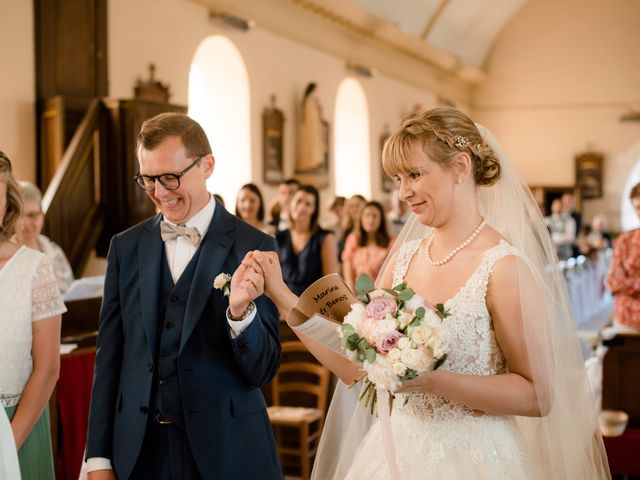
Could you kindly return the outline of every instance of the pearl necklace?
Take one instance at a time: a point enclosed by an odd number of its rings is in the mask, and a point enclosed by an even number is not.
[[[434,261],[430,254],[430,249],[432,244],[435,237],[435,232],[431,235],[426,246],[426,256],[428,263],[434,266],[440,266],[445,264],[450,261],[453,257],[463,249],[469,245],[479,234],[486,225],[486,219],[484,219],[480,224],[468,238],[457,247],[450,252],[446,257],[439,261]]]

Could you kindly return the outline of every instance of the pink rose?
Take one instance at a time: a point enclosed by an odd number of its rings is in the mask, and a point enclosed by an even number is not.
[[[381,353],[387,353],[391,350],[397,347],[399,341],[404,335],[397,331],[394,331],[387,334],[383,335],[378,338],[376,346],[378,351]]]
[[[366,308],[366,312],[369,317],[379,320],[383,319],[388,313],[392,316],[396,315],[397,310],[397,306],[395,300],[387,298],[381,297],[377,297],[372,299]]]

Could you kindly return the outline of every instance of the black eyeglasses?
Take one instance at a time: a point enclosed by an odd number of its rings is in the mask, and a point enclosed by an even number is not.
[[[203,156],[201,156],[179,173],[176,174],[172,173],[166,173],[154,176],[150,175],[142,175],[138,174],[132,178],[143,189],[147,191],[151,191],[155,189],[155,181],[157,180],[166,190],[175,190],[179,188],[180,184],[180,178],[186,174],[191,169],[200,162]]]

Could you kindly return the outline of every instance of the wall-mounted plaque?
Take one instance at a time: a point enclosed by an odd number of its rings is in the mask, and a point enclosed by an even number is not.
[[[575,157],[576,177],[576,184],[582,199],[592,199],[601,198],[603,193],[602,190],[603,154],[592,152],[586,152]]]

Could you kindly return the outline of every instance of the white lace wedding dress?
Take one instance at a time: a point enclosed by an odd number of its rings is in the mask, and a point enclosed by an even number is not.
[[[528,464],[515,417],[493,415],[475,411],[432,394],[398,394],[394,401],[391,420],[395,452],[402,480],[425,479],[524,479],[535,478],[532,468]],[[488,281],[494,262],[507,255],[518,255],[518,251],[503,240],[500,244],[486,251],[479,266],[457,293],[444,304],[452,314],[442,322],[449,341],[449,356],[442,369],[469,375],[490,375],[504,373],[507,369],[504,357],[498,346],[485,300]],[[390,478],[379,422],[375,422],[359,448],[347,476],[349,480]],[[412,258],[419,249],[420,239],[402,245],[394,271],[394,286],[402,282]]]

